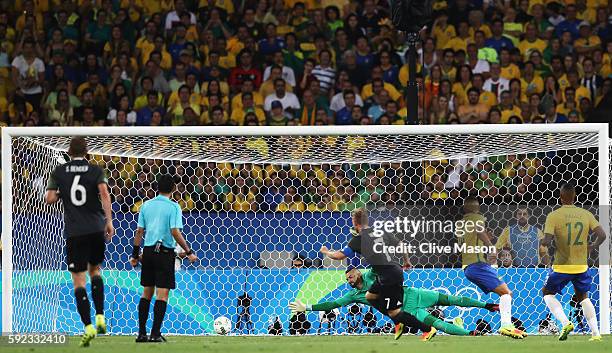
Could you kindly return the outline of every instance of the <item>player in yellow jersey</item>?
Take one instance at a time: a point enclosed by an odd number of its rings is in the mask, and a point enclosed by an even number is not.
[[[541,245],[548,247],[555,239],[555,252],[553,265],[543,289],[544,300],[547,306],[556,319],[560,321],[563,327],[559,337],[561,341],[566,340],[568,336],[574,329],[574,325],[568,319],[555,295],[562,292],[563,288],[571,281],[573,285],[575,293],[574,299],[581,304],[584,316],[592,332],[592,337],[589,341],[601,341],[595,309],[588,296],[592,281],[592,277],[588,272],[587,259],[590,251],[597,248],[606,239],[606,234],[592,213],[574,205],[576,192],[572,185],[564,184],[560,189],[560,195],[561,207],[553,211],[547,216],[544,230],[545,236]],[[587,243],[591,231],[596,239],[592,244]]]
[[[499,332],[502,335],[517,339],[522,339],[527,336],[525,332],[515,328],[511,321],[512,293],[505,282],[499,278],[496,270],[492,267],[490,263],[496,263],[496,255],[495,251],[485,254],[474,250],[485,246],[491,249],[495,249],[486,232],[486,219],[480,212],[480,207],[479,202],[475,197],[470,197],[466,199],[464,206],[464,216],[457,226],[457,233],[459,245],[462,252],[462,265],[466,278],[471,282],[477,285],[485,294],[493,292],[500,296],[499,308],[501,319],[501,326]]]

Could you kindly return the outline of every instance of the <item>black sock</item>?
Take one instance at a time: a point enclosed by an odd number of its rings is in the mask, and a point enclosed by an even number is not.
[[[162,301],[158,299],[155,301],[154,308],[154,317],[151,335],[156,337],[161,335],[161,328],[162,324],[166,311],[167,305],[166,301]]]
[[[143,298],[141,298],[139,302],[138,308],[139,326],[139,335],[143,336],[147,334],[147,331],[146,326],[148,318],[150,306],[150,300]]]
[[[101,276],[95,276],[91,278],[92,296],[93,301],[95,307],[96,315],[103,315],[104,309],[104,285],[103,280]]]
[[[414,316],[403,311],[402,311],[392,319],[396,323],[402,322],[406,326],[418,329],[423,332],[428,332],[431,330],[431,326],[425,324],[418,320]]]
[[[85,287],[77,287],[74,291],[76,302],[77,310],[79,314],[84,325],[86,326],[91,324],[90,309],[90,303],[86,291]]]

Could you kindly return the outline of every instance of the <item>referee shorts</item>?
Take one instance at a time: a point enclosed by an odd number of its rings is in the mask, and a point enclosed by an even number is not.
[[[152,287],[172,289],[176,288],[175,277],[175,254],[174,249],[163,247],[162,246],[159,252],[155,252],[155,246],[147,246],[149,247],[144,247],[142,256],[141,267],[141,285],[144,287]]]
[[[99,232],[88,234],[66,238],[66,249],[68,269],[70,272],[77,273],[86,271],[88,264],[93,266],[100,265],[104,260],[106,246],[105,237],[103,232]]]

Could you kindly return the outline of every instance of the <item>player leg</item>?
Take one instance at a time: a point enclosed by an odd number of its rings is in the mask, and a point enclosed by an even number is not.
[[[601,341],[601,336],[599,330],[596,312],[594,307],[588,296],[588,292],[590,291],[592,280],[592,278],[586,270],[584,273],[577,275],[572,281],[574,287],[576,300],[581,304],[582,310],[592,333],[592,337],[589,341]]]
[[[104,260],[104,255],[106,246],[105,242],[104,233],[94,235],[91,240],[90,257],[88,266],[88,270],[91,282],[92,296],[96,313],[95,320],[97,332],[99,334],[105,334],[107,331],[107,327],[104,315],[104,283],[101,274],[101,268],[100,266]]]
[[[419,300],[418,304],[419,308],[427,308],[435,306],[454,306],[474,308],[484,308],[492,312],[499,311],[499,304],[487,303],[478,300],[463,296],[455,296],[424,289],[418,289],[414,288],[413,290],[418,292],[418,296]]]
[[[403,303],[403,289],[402,285],[386,286],[381,285],[379,280],[377,280],[366,294],[366,300],[375,308],[392,319],[397,326],[396,329],[395,340],[399,339],[402,335],[404,330],[404,326],[416,328],[427,334],[432,331],[431,326],[426,325],[419,321],[412,315],[401,310]]]
[[[469,331],[459,326],[447,322],[432,315],[426,310],[423,308],[419,308],[409,312],[412,314],[420,321],[423,322],[427,325],[429,325],[436,329],[451,335],[465,336],[474,335],[479,335],[479,333],[475,331]]]
[[[512,323],[511,318],[511,313],[512,293],[508,287],[497,275],[497,271],[488,264],[484,263],[474,263],[465,268],[464,273],[467,279],[478,286],[485,294],[493,292],[500,296],[499,308],[501,319],[500,334],[511,338],[520,339],[524,338],[526,335],[523,331],[517,330]]]
[[[85,331],[79,345],[83,347],[88,347],[91,341],[96,337],[97,331],[91,323],[90,310],[90,304],[85,287],[86,285],[86,271],[83,271],[77,272],[72,272],[72,277],[74,288],[74,293],[76,301],[77,310],[80,316],[81,320],[85,327]]]
[[[161,334],[161,328],[166,311],[169,292],[169,288],[156,288],[156,300],[154,306],[154,315],[153,324],[151,332],[151,336],[149,342],[161,342],[165,341]]]
[[[561,292],[563,288],[567,285],[571,279],[569,275],[558,273],[551,271],[542,290],[545,303],[552,314],[562,325],[562,329],[558,338],[561,341],[566,340],[568,336],[574,329],[574,325],[569,320],[564,312],[561,304],[556,297],[556,294]]]
[[[143,288],[143,293],[140,299],[138,307],[139,327],[139,332],[136,341],[138,343],[148,342],[149,340],[147,333],[146,325],[148,320],[149,313],[151,300],[156,287],[151,286],[147,286]]]
[[[157,264],[153,256],[151,249],[147,247],[144,247],[141,262],[141,279],[140,283],[144,288],[143,293],[138,304],[139,332],[135,342],[140,343],[148,342],[149,338],[147,335],[147,330],[146,326],[149,314],[150,306],[155,289],[155,278],[156,266]]]
[[[91,323],[90,310],[90,304],[85,287],[86,285],[86,279],[87,261],[89,253],[89,249],[86,237],[72,237],[67,239],[66,246],[68,269],[71,273],[73,283],[76,306],[82,322],[85,327],[85,331],[79,345],[83,347],[89,346],[91,341],[95,338],[97,331]]]
[[[168,253],[162,253],[156,254],[156,256],[159,266],[155,274],[156,298],[154,306],[154,319],[149,342],[164,342],[165,340],[161,334],[161,328],[165,315],[167,307],[167,303],[170,289],[174,289],[176,286],[175,282],[174,255],[173,249]]]
[[[499,332],[503,335],[509,337],[517,339],[521,339],[527,337],[526,333],[520,330],[515,328],[512,322],[512,292],[508,287],[506,283],[502,282],[501,284],[494,288],[493,292],[500,296],[499,306],[499,310],[501,318],[501,327]]]

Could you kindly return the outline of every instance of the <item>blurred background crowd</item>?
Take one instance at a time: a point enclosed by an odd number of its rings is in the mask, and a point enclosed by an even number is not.
[[[404,37],[390,24],[387,0],[257,0],[18,0],[0,2],[0,112],[4,126],[283,125],[510,123],[586,122],[610,108],[612,40],[611,10],[607,0],[435,0],[432,23],[422,32],[417,73],[419,88],[419,117],[407,117],[405,90],[408,78]]]
[[[434,0],[432,22],[421,34],[417,80],[419,84],[418,117],[407,117],[405,93],[408,77],[405,40],[389,21],[387,0],[242,0],[18,0],[0,2],[0,113],[2,126],[122,126],[432,124],[491,123],[563,123],[609,120],[612,115],[612,42],[611,7],[607,0]],[[549,176],[573,163],[593,161],[574,161],[572,156],[516,155],[483,159],[376,165],[339,165],[290,167],[253,165],[178,163],[111,158],[97,160],[109,173],[118,207],[136,212],[142,201],[153,195],[154,169],[171,168],[181,178],[177,194],[185,210],[349,210],[367,203],[383,205],[414,200],[455,200],[470,194],[497,200],[524,200],[536,191],[545,192]]]

